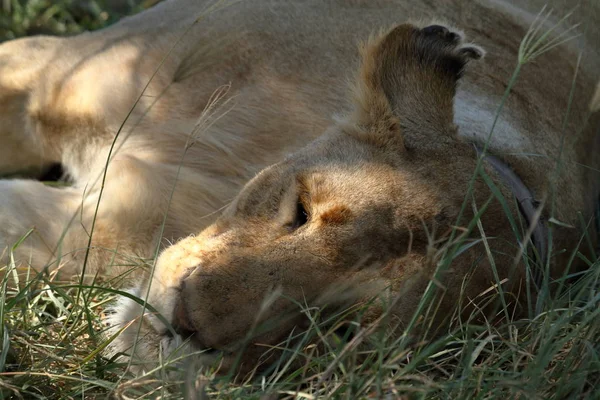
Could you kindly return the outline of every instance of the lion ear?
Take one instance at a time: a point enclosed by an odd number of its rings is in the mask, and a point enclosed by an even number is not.
[[[422,143],[440,141],[440,135],[455,136],[456,130],[453,121],[453,102],[457,84],[468,61],[481,58],[484,52],[477,46],[462,46],[462,36],[440,25],[433,25],[421,29],[409,24],[402,24],[386,33],[373,36],[360,46],[361,64],[354,89],[354,100],[355,108],[351,118],[353,123],[359,126],[364,138],[381,144],[388,145],[393,142],[408,150]]]

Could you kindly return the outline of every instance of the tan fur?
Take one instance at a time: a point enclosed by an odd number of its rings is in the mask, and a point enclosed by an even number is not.
[[[448,248],[452,227],[467,227],[475,212],[491,199],[472,240],[485,235],[494,257],[491,261],[482,242],[465,250],[438,279],[441,299],[439,329],[455,307],[460,292],[472,299],[495,283],[492,260],[508,291],[522,291],[525,271],[518,244],[503,207],[483,180],[476,179],[465,213],[458,219],[478,159],[472,143],[484,144],[514,66],[520,42],[541,5],[537,0],[510,3],[502,1],[418,3],[400,0],[275,2],[247,1],[214,10],[199,0],[172,0],[102,31],[61,39],[41,37],[17,40],[0,46],[0,173],[40,169],[53,162],[61,162],[74,182],[70,188],[53,188],[31,180],[0,180],[0,248],[11,248],[31,227],[36,231],[13,253],[19,267],[47,268],[65,279],[84,273],[140,283],[133,293],[143,297],[150,285],[148,301],[181,333],[191,334],[193,348],[214,348],[224,352],[226,365],[252,329],[269,320],[272,328],[253,337],[244,355],[245,366],[253,366],[265,349],[257,344],[275,344],[306,324],[294,301],[313,306],[327,305],[327,313],[355,304],[370,303],[364,322],[375,320],[384,308],[380,300],[369,303],[384,292],[394,298],[393,318],[400,328],[406,326],[442,255],[435,248]],[[574,18],[585,23],[581,38],[554,49],[524,67],[498,119],[488,149],[511,165],[537,199],[555,203],[554,218],[564,223],[554,227],[553,274],[559,275],[582,233],[578,212],[589,222],[599,194],[598,119],[594,90],[598,81],[600,8],[591,3],[577,9]],[[137,361],[155,361],[161,348],[167,355],[180,343],[154,315],[146,315],[134,356]],[[408,20],[430,21],[439,16],[466,29],[464,34],[488,51],[483,61],[483,51],[449,30],[427,32],[431,23],[402,23]],[[139,318],[141,308],[130,300],[122,300],[110,322],[118,329]],[[484,168],[505,198],[514,219],[520,215],[509,190],[492,167],[484,162]],[[133,324],[115,340],[113,351],[131,352],[138,326]],[[162,249],[151,280],[147,272],[157,248]],[[559,173],[554,173],[559,153],[563,161]],[[297,213],[307,213],[307,223],[300,224]],[[576,72],[578,51],[583,55]]]

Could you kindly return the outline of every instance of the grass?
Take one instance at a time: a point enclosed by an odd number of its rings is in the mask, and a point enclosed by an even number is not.
[[[572,249],[572,261],[584,261],[587,271],[567,275],[555,281],[546,280],[537,303],[528,305],[528,315],[523,318],[514,317],[507,306],[500,308],[495,323],[483,321],[476,308],[468,317],[458,312],[450,318],[450,326],[435,340],[393,335],[383,319],[380,326],[360,327],[347,313],[328,320],[321,317],[321,310],[306,307],[302,310],[313,324],[309,330],[280,345],[285,356],[266,373],[237,378],[217,376],[211,368],[196,369],[192,357],[164,360],[157,369],[137,377],[126,375],[123,363],[105,357],[101,351],[108,343],[102,318],[108,304],[122,292],[108,283],[67,285],[42,274],[33,274],[21,284],[20,289],[11,289],[4,278],[0,295],[0,398],[161,398],[226,399],[239,398],[262,399],[280,398],[301,399],[331,398],[478,399],[600,399],[600,259],[586,260],[577,249]],[[48,2],[32,0],[26,3],[13,1],[3,3],[1,38],[6,39],[35,32],[42,27],[52,33],[67,34],[102,27],[122,14],[108,13],[101,2]],[[519,72],[533,58],[563,40],[564,36],[548,36],[535,23],[523,44],[509,88],[516,83]],[[426,327],[434,310],[439,291],[432,285],[424,295],[411,327]],[[458,234],[439,251],[438,270],[446,269],[466,244],[464,234]],[[497,282],[478,301],[508,304],[512,301],[502,290],[502,282]],[[485,238],[480,222],[476,217],[467,228]],[[82,17],[77,7],[94,3],[98,8]],[[518,221],[513,220],[515,235],[520,238],[527,236]],[[354,332],[335,329],[343,324],[354,327]],[[140,4],[129,4],[126,13],[135,11]],[[494,185],[478,167],[476,173]],[[498,202],[510,202],[495,191]],[[472,207],[467,194],[464,207]],[[496,114],[502,113],[503,101]]]
[[[20,37],[39,34],[60,35],[67,35],[76,34],[88,30],[93,30],[101,28],[115,22],[123,16],[138,12],[159,2],[161,0],[0,0],[0,42]]]
[[[42,276],[34,277],[27,288],[16,291],[2,290],[2,356],[0,360],[0,397],[47,398],[93,398],[111,395],[121,398],[147,398],[160,394],[162,398],[181,398],[183,392],[190,398],[272,398],[396,398],[399,394],[407,398],[458,399],[493,399],[502,398],[545,399],[598,398],[600,394],[600,311],[599,270],[597,261],[566,291],[556,296],[547,296],[539,314],[525,319],[504,318],[501,309],[498,324],[473,323],[481,318],[474,312],[470,321],[453,315],[451,327],[437,341],[415,340],[393,336],[385,328],[374,331],[359,327],[352,337],[343,338],[336,328],[349,318],[341,315],[334,323],[319,318],[319,310],[305,309],[314,326],[298,338],[300,345],[281,344],[293,363],[285,359],[267,374],[234,381],[229,377],[217,377],[208,369],[197,371],[192,368],[181,374],[182,367],[193,365],[192,359],[165,360],[159,368],[140,377],[123,377],[124,365],[102,356],[101,350],[106,342],[102,318],[105,307],[119,292],[106,285],[96,287],[53,283]],[[165,379],[171,371],[180,371],[174,379]],[[85,318],[85,309],[92,318]]]

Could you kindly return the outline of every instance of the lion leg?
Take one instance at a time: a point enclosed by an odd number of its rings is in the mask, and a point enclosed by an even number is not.
[[[131,155],[119,155],[112,160],[106,174],[104,188],[101,193],[99,181],[84,188],[72,187],[63,188],[49,187],[39,182],[26,180],[0,180],[0,256],[0,269],[6,265],[10,255],[20,269],[31,267],[37,271],[46,270],[56,272],[62,280],[83,273],[89,276],[100,275],[106,278],[116,277],[128,272],[139,271],[147,259],[154,257],[159,245],[180,239],[182,232],[194,232],[214,222],[216,210],[233,194],[227,184],[175,165],[150,162]]]
[[[70,188],[60,189],[46,186],[39,182],[27,180],[0,180],[0,253],[4,254],[0,262],[0,267],[5,267],[9,260],[18,267],[20,272],[25,272],[26,266],[30,266],[39,271],[56,260],[56,254],[61,251],[58,245],[58,240],[76,208],[80,194],[77,190]],[[75,224],[72,233],[83,235],[82,227]]]
[[[60,278],[69,278],[83,272],[92,276],[97,273],[108,276],[116,276],[143,263],[141,258],[151,256],[156,242],[154,236],[161,219],[162,197],[153,184],[154,180],[141,176],[152,172],[140,167],[140,163],[133,158],[126,157],[114,160],[107,174],[105,187],[101,197],[99,189],[93,189],[89,192],[76,187],[59,188],[47,186],[39,182],[27,180],[0,180],[0,254],[4,254],[0,260],[0,268],[6,265],[15,265],[21,273],[31,268],[38,272],[45,270],[57,273]]]

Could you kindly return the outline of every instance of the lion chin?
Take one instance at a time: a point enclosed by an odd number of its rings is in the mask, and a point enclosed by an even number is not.
[[[106,311],[104,322],[107,329],[105,335],[110,341],[105,352],[106,356],[128,363],[130,372],[136,375],[145,375],[159,367],[176,378],[180,373],[176,372],[191,364],[197,367],[212,367],[220,357],[218,353],[209,349],[202,349],[191,340],[167,328],[154,313],[144,308],[143,300],[144,296],[140,287],[133,287],[123,291],[130,296],[121,295]]]

